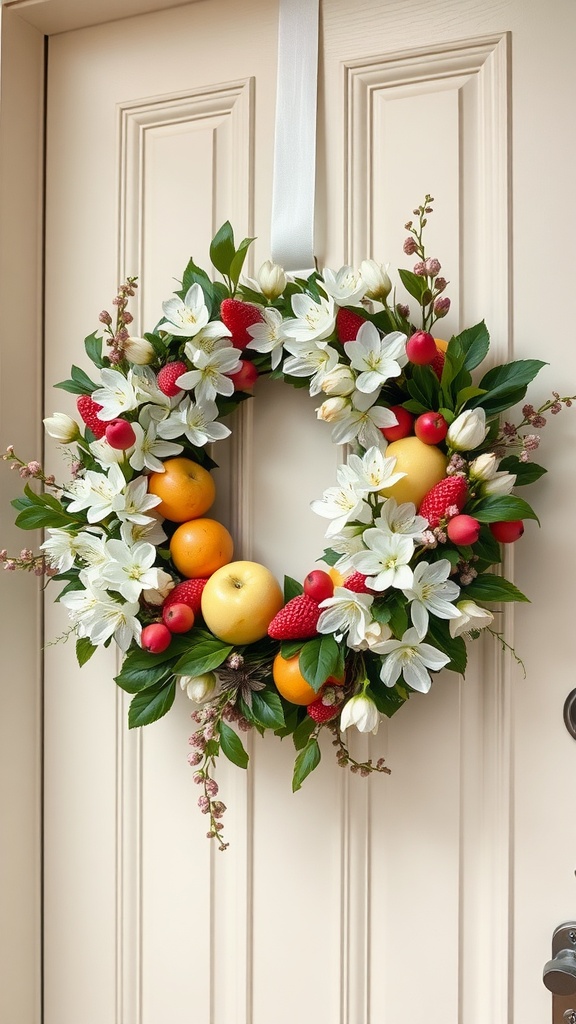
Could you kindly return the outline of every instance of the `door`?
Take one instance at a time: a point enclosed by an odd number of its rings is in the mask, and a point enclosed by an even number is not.
[[[476,646],[466,681],[446,672],[426,696],[417,694],[375,737],[355,737],[354,753],[385,758],[393,774],[364,781],[337,768],[327,743],[319,767],[296,796],[291,795],[291,743],[249,738],[250,770],[218,765],[230,849],[220,854],[206,839],[186,758],[191,712],[184,695],[166,718],[138,734],[127,732],[125,698],[114,686],[115,655],[103,650],[79,673],[70,643],[46,647],[44,688],[44,1024],[232,1024],[286,1024],[296,1019],[324,1024],[403,1024],[421,1018],[431,1024],[536,1024],[551,1020],[551,999],[540,981],[554,926],[574,914],[575,824],[569,785],[576,749],[562,722],[562,704],[571,687],[571,584],[574,557],[567,538],[574,493],[570,459],[576,424],[568,411],[545,428],[543,461],[551,472],[531,492],[542,522],[510,556],[506,572],[533,601],[499,617],[499,629],[525,662],[526,678],[512,656],[491,643]],[[562,0],[545,6],[516,0],[404,2],[322,0],[316,244],[319,266],[357,265],[367,256],[405,268],[403,224],[427,192],[435,197],[429,240],[450,282],[449,332],[487,318],[495,360],[540,356],[549,361],[531,393],[537,406],[555,389],[574,393],[575,357],[563,306],[571,290],[571,267],[563,240],[572,238],[570,139],[576,11]],[[209,239],[227,217],[239,236],[256,235],[253,270],[269,255],[278,5],[272,0],[204,1],[50,35],[47,60],[45,411],[73,409],[50,385],[82,359],[82,343],[126,274],[138,274],[137,330],[153,325],[189,255],[206,266]],[[324,548],[322,525],[311,516],[308,503],[333,482],[339,455],[315,420],[314,399],[269,382],[259,382],[254,402],[242,411],[220,459],[218,515],[230,526],[242,554],[301,580]],[[67,628],[61,609],[46,605],[46,640]]]

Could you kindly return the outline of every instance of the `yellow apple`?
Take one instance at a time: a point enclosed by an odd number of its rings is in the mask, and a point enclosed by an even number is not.
[[[212,475],[204,468],[186,457],[176,457],[164,461],[164,471],[152,473],[149,478],[148,487],[149,492],[161,498],[161,502],[155,510],[164,518],[174,522],[183,523],[203,516],[213,503],[215,496],[215,485]]]
[[[270,622],[284,604],[283,594],[279,584],[271,572],[264,565],[249,561],[236,561],[224,565],[209,578],[202,593],[201,608],[205,623],[215,636],[227,643],[236,644],[249,644],[266,636]]]
[[[395,484],[384,488],[379,492],[382,496],[395,498],[398,503],[412,502],[418,507],[429,490],[446,475],[447,457],[438,447],[424,443],[414,436],[409,436],[388,444],[385,453],[386,457],[396,457],[397,461],[394,472],[403,472],[407,475]]]

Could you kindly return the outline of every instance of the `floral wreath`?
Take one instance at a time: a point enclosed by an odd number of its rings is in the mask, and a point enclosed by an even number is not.
[[[57,599],[68,611],[80,666],[114,639],[125,656],[116,684],[131,695],[129,727],[151,724],[170,710],[179,686],[195,704],[189,761],[202,792],[198,806],[209,818],[208,835],[224,850],[222,803],[213,771],[219,753],[245,769],[249,759],[238,733],[252,729],[292,737],[296,750],[293,791],[320,762],[319,733],[330,732],[338,763],[362,774],[391,771],[382,760],[357,762],[346,747],[345,731],[376,732],[381,716],[392,716],[414,691],[428,692],[432,675],[445,668],[465,674],[468,640],[486,630],[511,651],[494,624],[493,603],[528,600],[513,584],[491,570],[502,561],[503,545],[516,541],[536,512],[511,490],[536,481],[546,470],[530,461],[547,411],[555,414],[573,401],[556,393],[538,409],[524,404],[520,423],[501,422],[500,414],[523,401],[528,385],[545,363],[534,359],[512,361],[472,377],[489,353],[489,334],[483,321],[444,343],[431,330],[451,307],[439,261],[426,255],[423,235],[433,200],[428,195],[406,226],[405,255],[418,257],[412,271],[398,270],[400,281],[417,305],[419,323],[396,297],[386,267],[365,259],[358,272],[348,266],[291,280],[280,266],[266,261],[255,279],[239,280],[252,238],[235,245],[231,225],[224,224],[210,245],[210,259],[224,281],[214,281],[191,260],[183,273],[181,289],[163,305],[163,318],[152,333],[133,337],[128,303],[138,284],[131,277],[117,290],[115,323],[109,311],[100,313],[106,344],[95,332],[85,340],[85,350],[99,374],[97,383],[78,365],[57,387],[76,395],[81,425],[61,412],[43,420],[48,434],[65,446],[75,445],[69,483],[60,484],[35,461],[26,463],[9,447],[3,457],[24,477],[42,482],[40,494],[28,486],[14,503],[19,528],[47,530],[41,556],[25,548],[16,558],[0,551],[6,570],[27,569],[62,585]],[[208,446],[231,434],[226,421],[263,373],[322,397],[316,416],[331,425],[333,443],[350,446],[335,483],[311,507],[328,522],[322,568],[311,569],[303,585],[286,576],[283,589],[264,565],[233,559],[233,539],[225,527],[207,515],[216,494]]]

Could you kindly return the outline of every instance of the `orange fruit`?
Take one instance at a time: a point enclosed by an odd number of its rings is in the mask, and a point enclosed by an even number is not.
[[[448,342],[442,339],[435,338],[435,343],[438,350],[442,352],[446,351],[448,346]]]
[[[294,704],[306,706],[316,700],[318,694],[305,680],[299,669],[299,655],[297,654],[287,660],[278,652],[273,662],[272,671],[274,681],[279,692],[284,698]]]
[[[188,578],[205,578],[210,576],[217,570],[231,561],[233,554],[233,540],[227,529],[217,521],[207,518],[197,518],[181,524],[175,531],[170,542],[170,551],[174,565],[182,575]]]
[[[343,585],[345,577],[334,567],[329,567],[327,571],[335,586],[341,587]]]
[[[177,457],[164,461],[164,471],[150,474],[148,485],[149,493],[156,495],[162,499],[156,510],[162,517],[174,522],[182,523],[204,515],[214,502],[216,489],[213,478],[207,470],[192,460],[182,457]]]

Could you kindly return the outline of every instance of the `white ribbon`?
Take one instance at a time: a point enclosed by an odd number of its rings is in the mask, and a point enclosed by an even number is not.
[[[293,273],[298,271],[308,274],[314,266],[314,212],[316,157],[316,121],[318,62],[319,0],[279,0],[278,66],[271,233],[271,254],[274,261]]]

